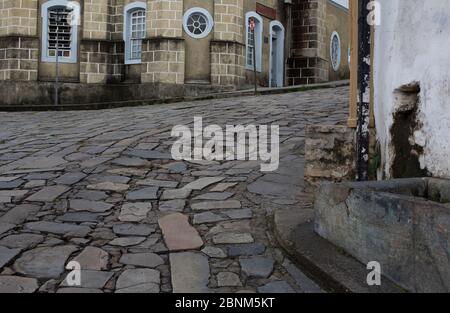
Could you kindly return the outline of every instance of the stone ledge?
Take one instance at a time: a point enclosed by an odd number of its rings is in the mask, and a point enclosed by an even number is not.
[[[314,232],[313,217],[313,211],[302,212],[300,208],[291,210],[282,210],[276,211],[273,220],[273,231],[276,239],[285,252],[293,258],[297,266],[316,282],[325,290],[330,292],[345,293],[402,293],[405,292],[383,276],[381,288],[376,286],[371,287],[366,284],[366,280],[368,272],[365,266],[326,240],[322,238]]]

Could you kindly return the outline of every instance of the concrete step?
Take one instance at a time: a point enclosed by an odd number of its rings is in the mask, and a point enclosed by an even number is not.
[[[326,240],[317,235],[314,231],[313,218],[311,213],[304,214],[298,209],[289,209],[287,210],[279,210],[275,212],[273,220],[273,229],[275,237],[284,250],[290,255],[297,266],[306,274],[328,292],[349,293],[404,293],[405,291],[386,278],[382,278],[381,286],[369,286],[366,281],[369,273],[365,265],[360,262]]]

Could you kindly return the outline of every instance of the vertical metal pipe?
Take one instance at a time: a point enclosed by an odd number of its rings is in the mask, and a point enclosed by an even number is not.
[[[56,62],[55,91],[55,96],[54,103],[55,101],[55,106],[58,106],[59,100],[59,52],[59,28],[60,18],[60,13],[61,12],[57,11],[56,19],[57,23],[56,30]]]
[[[256,58],[256,28],[254,28],[252,32],[253,40],[253,58],[254,82],[254,93],[256,97],[258,93],[257,71]]]
[[[359,32],[358,73],[358,114],[357,137],[357,181],[364,181],[368,180],[369,156],[369,138],[370,110],[370,103],[371,55],[371,27],[368,22],[368,16],[370,12],[368,8],[370,0],[359,0],[359,17],[358,28]]]

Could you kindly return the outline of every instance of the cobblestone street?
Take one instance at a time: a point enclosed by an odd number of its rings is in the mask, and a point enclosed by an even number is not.
[[[269,222],[275,210],[295,208],[310,210],[312,195],[303,189],[304,130],[307,125],[322,124],[344,124],[348,116],[348,87],[257,97],[235,98],[96,111],[0,113],[0,292],[97,292],[118,293],[141,292],[147,293],[194,292],[265,292],[297,293],[322,291],[320,287],[301,272],[281,251],[272,235]],[[175,138],[170,138],[174,125],[193,125],[194,116],[203,117],[203,125],[280,125],[280,168],[274,173],[261,173],[259,161],[185,162],[172,160],[170,152]],[[70,261],[77,261],[81,266],[81,287],[69,286],[65,279],[70,271],[65,268]]]

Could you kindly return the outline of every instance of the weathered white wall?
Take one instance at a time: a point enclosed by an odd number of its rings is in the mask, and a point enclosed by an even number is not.
[[[381,25],[375,27],[374,79],[375,83],[375,114],[378,136],[381,144],[384,173],[389,179],[393,158],[393,150],[390,144],[390,129],[393,123],[394,101],[394,90],[412,82],[419,82],[421,87],[418,119],[423,125],[420,131],[416,132],[414,138],[415,143],[424,147],[424,153],[420,158],[421,166],[428,169],[434,176],[443,177],[450,177],[450,0],[379,0],[381,7]]]

